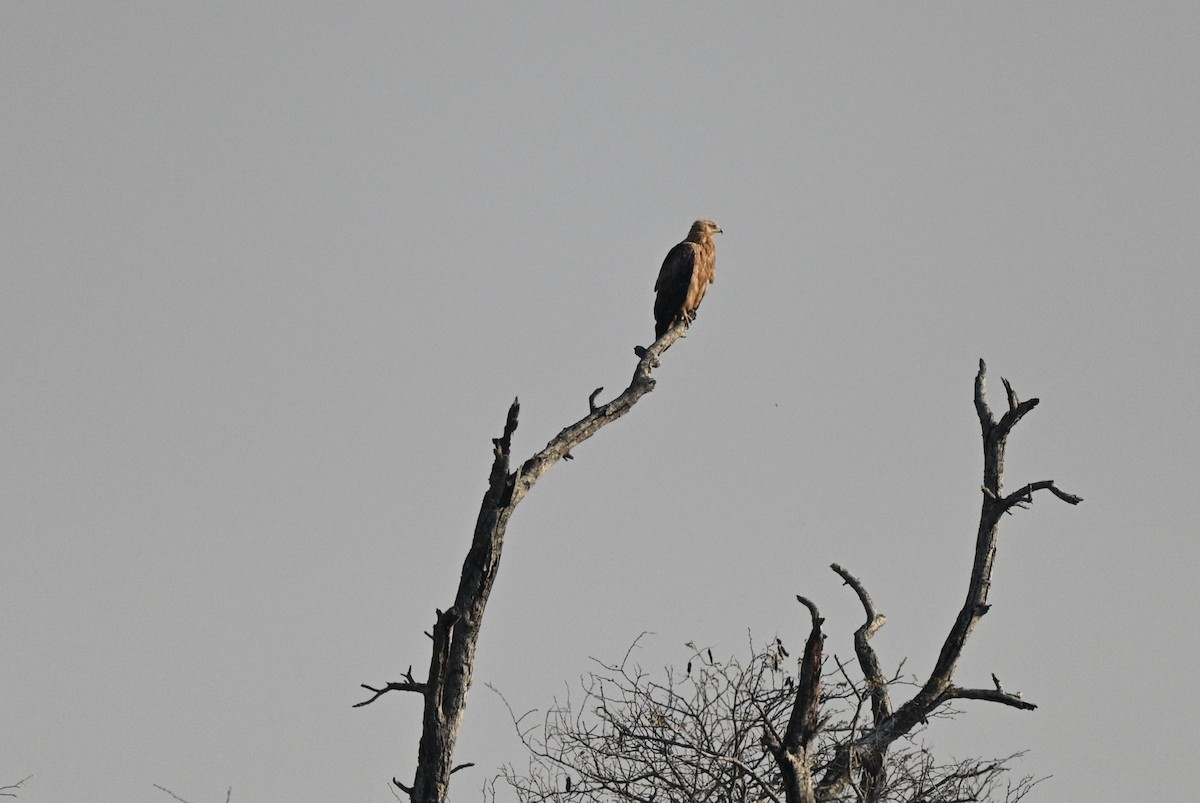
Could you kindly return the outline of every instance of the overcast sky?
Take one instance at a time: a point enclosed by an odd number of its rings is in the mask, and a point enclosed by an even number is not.
[[[586,412],[589,392],[624,388],[652,331],[652,286],[663,256],[698,216],[718,220],[718,277],[694,328],[664,359],[655,392],[545,477],[516,512],[480,644],[476,681],[456,758],[477,766],[455,775],[454,800],[471,801],[501,762],[524,762],[495,685],[518,710],[545,707],[597,659],[618,659],[642,630],[645,667],[687,661],[686,641],[745,656],[747,632],[799,646],[809,626],[793,595],[810,596],[826,615],[827,650],[847,657],[863,612],[827,565],[837,561],[861,577],[890,621],[874,640],[885,666],[926,674],[965,594],[980,498],[980,437],[970,394],[978,359],[1041,402],[1010,441],[1008,487],[1047,478],[1086,500],[1073,509],[1047,495],[1004,523],[989,615],[973,634],[958,680],[987,686],[991,671],[1040,707],[1031,713],[978,702],[925,736],[948,755],[1029,752],[1018,771],[1050,776],[1031,801],[1193,799],[1198,538],[1200,282],[1200,13],[1195,2],[1040,2],[804,5],[552,4],[4,3],[0,8],[0,372],[0,785],[29,776],[21,801],[167,801],[157,783],[196,803],[267,801],[390,801],[389,778],[411,779],[420,711],[417,697],[396,695],[359,710],[360,685],[425,674],[434,608],[450,605],[507,404],[520,396],[519,460]]]

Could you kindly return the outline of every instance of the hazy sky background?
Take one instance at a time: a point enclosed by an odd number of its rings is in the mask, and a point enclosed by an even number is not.
[[[685,640],[744,656],[747,631],[798,646],[809,626],[793,595],[811,596],[827,618],[828,651],[848,656],[862,609],[827,566],[836,560],[861,577],[890,621],[874,641],[886,666],[927,674],[965,593],[979,503],[980,443],[970,390],[979,357],[988,360],[998,406],[1001,374],[1042,403],[1010,441],[1008,487],[1047,478],[1086,500],[1073,509],[1046,495],[1005,523],[989,613],[969,643],[959,682],[987,686],[991,672],[1042,707],[1031,713],[975,702],[955,725],[934,723],[927,740],[955,756],[1030,750],[1019,771],[1053,776],[1031,800],[1194,799],[1196,616],[1200,262],[1200,7],[1193,2],[1064,2],[774,5],[576,4],[33,3],[0,5],[0,338],[0,783],[31,775],[21,801],[167,801],[156,782],[195,802],[236,801],[390,801],[389,778],[412,779],[419,698],[396,695],[359,710],[360,685],[425,674],[434,608],[450,605],[507,404],[520,396],[519,460],[586,412],[589,392],[624,388],[652,331],[652,285],[663,256],[698,216],[718,220],[718,276],[695,327],[665,358],[656,391],[546,476],[516,512],[480,645],[476,682],[456,758],[478,766],[455,775],[454,800],[472,801],[500,762],[524,760],[493,683],[518,710],[546,706],[598,658],[617,659],[642,630],[644,666],[686,662]]]

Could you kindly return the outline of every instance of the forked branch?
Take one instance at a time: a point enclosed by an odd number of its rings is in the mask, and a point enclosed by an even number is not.
[[[1005,451],[1009,434],[1017,423],[1040,402],[1036,397],[1021,402],[1009,381],[1003,380],[1008,408],[998,420],[988,402],[985,363],[981,359],[975,382],[974,402],[981,428],[983,447],[983,490],[975,553],[966,598],[945,640],[934,668],[916,695],[889,714],[885,697],[880,705],[873,697],[873,708],[877,713],[875,725],[842,749],[826,769],[817,787],[817,800],[833,800],[849,785],[853,785],[863,799],[873,800],[882,780],[882,770],[890,744],[926,721],[936,708],[953,699],[973,699],[989,701],[1031,711],[1037,706],[1003,690],[996,680],[994,689],[964,688],[954,684],[954,674],[970,634],[991,606],[988,601],[997,546],[1000,521],[1007,511],[1031,503],[1034,491],[1047,490],[1066,503],[1077,504],[1083,499],[1058,488],[1053,481],[1032,482],[1009,496],[1003,493]],[[867,623],[856,633],[855,648],[869,686],[883,677],[877,659],[867,641],[883,622],[861,583],[835,564],[834,569],[856,591],[867,615]]]
[[[0,787],[0,797],[17,797],[16,791],[21,789],[24,784],[32,777],[32,775],[29,775],[13,784],[8,784]]]
[[[356,703],[352,707],[362,707],[371,703],[387,692],[394,691],[406,691],[425,694],[427,689],[427,685],[416,681],[412,674],[411,664],[404,676],[404,680],[399,682],[390,682],[381,688],[375,688],[367,684],[360,684],[362,688],[375,693],[369,699]]]

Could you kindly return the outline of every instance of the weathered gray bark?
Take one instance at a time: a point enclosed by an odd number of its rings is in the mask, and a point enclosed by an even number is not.
[[[1003,689],[993,675],[993,688],[962,688],[954,682],[955,669],[974,626],[986,611],[1001,515],[1031,500],[1034,491],[1045,489],[1073,505],[1081,500],[1043,480],[1005,497],[1002,486],[1005,440],[1018,420],[1038,403],[1035,399],[1021,404],[1006,381],[1009,411],[997,422],[986,401],[985,366],[981,363],[974,391],[984,442],[984,498],[966,599],[946,638],[933,671],[911,700],[894,710],[890,692],[900,677],[887,678],[870,640],[887,621],[857,577],[836,563],[831,567],[857,595],[866,619],[854,633],[854,648],[863,680],[855,680],[836,656],[837,671],[822,675],[823,623],[815,604],[799,596],[812,621],[797,677],[781,673],[780,665],[789,654],[779,638],[768,649],[757,649],[748,663],[715,661],[711,651],[686,644],[694,652],[682,674],[668,668],[664,680],[651,679],[628,653],[618,665],[603,664],[583,682],[584,700],[578,705],[556,703],[547,713],[540,734],[513,715],[517,733],[532,755],[528,776],[506,768],[503,776],[522,802],[624,800],[644,803],[667,800],[811,803],[989,799],[1014,756],[991,760],[970,758],[939,763],[928,750],[896,739],[913,733],[951,699],[983,699],[1027,710],[1036,707]],[[1007,786],[1004,800],[1019,801],[1038,781],[1029,776]]]
[[[1047,490],[1070,505],[1078,504],[1082,498],[1059,490],[1052,480],[1033,482],[1006,496],[1003,491],[1005,449],[1013,427],[1040,402],[1035,398],[1020,402],[1008,381],[1003,379],[1009,408],[997,422],[989,405],[986,387],[986,365],[981,359],[975,384],[974,401],[982,432],[984,458],[981,513],[977,534],[975,555],[966,599],[947,636],[929,678],[915,696],[892,713],[887,693],[887,683],[869,639],[885,622],[857,578],[835,564],[832,568],[857,592],[868,619],[856,633],[855,650],[868,686],[872,691],[873,722],[861,736],[843,745],[823,774],[812,797],[788,797],[788,803],[835,800],[850,785],[854,785],[859,800],[871,803],[881,798],[888,748],[893,742],[927,720],[935,709],[953,699],[977,699],[991,701],[1030,711],[1037,706],[1003,690],[993,675],[994,689],[961,687],[955,684],[954,673],[966,643],[977,623],[989,611],[988,599],[1001,518],[1013,509],[1031,503],[1033,491]],[[804,704],[803,698],[798,695],[796,706]]]
[[[780,771],[787,803],[815,803],[815,789],[812,776],[812,742],[819,729],[821,702],[820,695],[823,645],[825,637],[821,629],[823,621],[814,603],[800,595],[796,598],[810,611],[811,627],[800,664],[800,676],[790,717],[782,739],[765,723],[764,742],[772,754]]]
[[[438,610],[432,633],[433,649],[427,681],[416,682],[410,668],[402,681],[391,682],[378,689],[363,683],[363,687],[375,694],[354,707],[368,705],[388,691],[410,691],[424,696],[424,715],[416,769],[411,787],[393,778],[393,783],[408,795],[412,803],[443,803],[452,773],[471,764],[453,766],[452,759],[473,675],[476,646],[484,612],[497,573],[506,527],[515,508],[535,484],[558,460],[571,457],[571,451],[603,427],[626,414],[641,397],[655,388],[655,380],[650,376],[662,353],[682,335],[688,324],[681,321],[647,349],[634,349],[640,358],[629,386],[610,403],[597,407],[594,401],[603,388],[595,390],[588,399],[590,413],[561,431],[540,451],[515,470],[510,469],[511,438],[518,424],[519,403],[516,399],[510,407],[501,437],[494,440],[494,459],[454,604],[446,611]]]

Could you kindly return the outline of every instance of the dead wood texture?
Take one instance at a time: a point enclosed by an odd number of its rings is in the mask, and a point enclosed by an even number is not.
[[[602,388],[588,396],[589,414],[562,430],[541,450],[515,469],[511,469],[511,439],[518,425],[519,403],[515,399],[510,407],[501,437],[494,439],[493,462],[454,604],[446,610],[438,610],[431,635],[433,645],[428,679],[421,683],[412,678],[411,666],[402,679],[377,687],[362,685],[374,694],[354,707],[368,705],[389,691],[407,691],[423,695],[424,709],[417,764],[411,786],[394,779],[393,783],[415,803],[443,803],[452,773],[471,764],[453,765],[452,758],[472,680],[476,646],[487,601],[497,574],[506,528],[514,509],[536,483],[559,459],[572,459],[571,451],[606,425],[625,415],[641,397],[655,388],[651,374],[663,352],[683,334],[688,322],[680,321],[648,348],[635,348],[639,360],[629,386],[611,402],[597,406],[595,401]]]
[[[954,699],[988,700],[1028,711],[1037,707],[1017,694],[1005,692],[993,675],[993,688],[965,688],[956,684],[954,673],[971,632],[987,611],[1001,518],[1014,508],[1032,502],[1034,490],[1047,490],[1070,505],[1078,504],[1082,498],[1059,490],[1051,479],[1032,483],[1009,495],[1003,491],[1006,442],[1014,426],[1040,402],[1036,397],[1020,402],[1010,383],[1004,379],[1008,409],[997,420],[987,399],[986,364],[980,360],[974,391],[974,401],[981,428],[983,447],[982,503],[974,557],[966,598],[943,644],[937,662],[918,692],[893,713],[887,691],[887,682],[869,638],[885,623],[859,580],[836,563],[832,567],[857,594],[866,614],[866,622],[855,634],[855,648],[866,685],[872,694],[872,721],[858,737],[841,744],[812,791],[794,796],[786,784],[787,803],[821,803],[838,800],[847,789],[853,789],[856,799],[869,803],[884,800],[886,763],[890,745],[927,721],[937,708]],[[779,761],[785,777],[795,763]],[[797,709],[807,704],[801,692],[794,703]]]
[[[920,735],[933,719],[955,717],[954,700],[983,700],[1031,711],[1035,705],[1004,689],[994,674],[984,688],[958,685],[954,673],[974,627],[986,613],[1001,519],[1014,508],[1028,504],[1036,491],[1047,490],[1072,505],[1082,500],[1047,481],[1033,482],[1008,495],[1003,488],[1005,447],[1013,426],[1039,402],[1035,398],[1022,403],[1006,381],[1007,411],[997,418],[986,400],[986,368],[981,360],[974,391],[984,450],[982,506],[966,596],[927,678],[887,675],[870,640],[887,623],[860,578],[836,563],[831,568],[857,596],[866,618],[854,633],[855,662],[832,657],[837,669],[823,671],[823,621],[814,602],[799,596],[812,622],[795,677],[781,668],[789,654],[778,637],[766,649],[753,647],[749,661],[715,661],[712,650],[685,645],[691,652],[684,672],[667,669],[665,680],[653,679],[628,655],[617,665],[602,664],[584,680],[582,704],[556,701],[540,727],[523,725],[526,716],[514,717],[517,733],[531,754],[528,774],[507,767],[502,776],[521,803],[624,801],[721,801],[725,803],[903,803],[991,800],[1020,801],[1038,781],[1030,776],[1013,781],[1007,775],[1016,756],[941,760],[925,747]],[[892,697],[903,691],[910,699],[895,708]],[[862,676],[852,677],[856,662]]]
[[[812,801],[814,793],[812,771],[813,762],[812,743],[819,730],[821,703],[821,677],[823,645],[825,637],[821,629],[823,621],[815,604],[800,595],[796,599],[810,611],[811,628],[800,663],[800,676],[789,720],[782,740],[766,722],[763,740],[779,767],[787,801]]]

